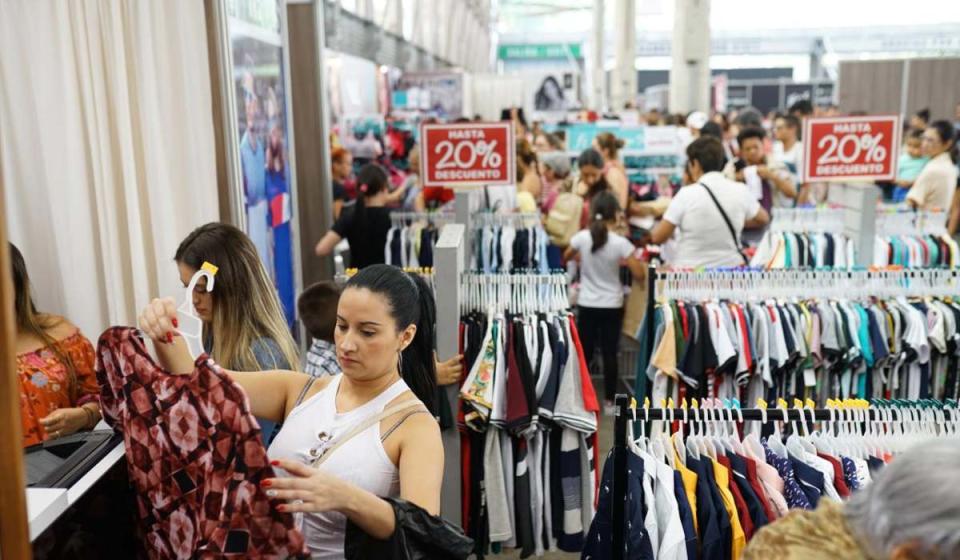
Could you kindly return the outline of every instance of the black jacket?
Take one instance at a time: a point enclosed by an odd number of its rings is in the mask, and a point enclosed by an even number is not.
[[[396,528],[393,535],[387,540],[379,540],[371,537],[349,520],[347,524],[344,553],[346,560],[384,559],[399,560],[464,560],[472,553],[474,545],[473,540],[465,536],[461,529],[437,516],[433,516],[418,506],[401,499],[391,498],[383,498],[392,505],[396,516]]]

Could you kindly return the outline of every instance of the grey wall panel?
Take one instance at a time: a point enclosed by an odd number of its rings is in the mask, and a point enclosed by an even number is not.
[[[901,98],[904,60],[887,60],[883,61],[857,61],[841,62],[839,74],[840,108],[842,112],[863,111],[870,113],[884,113],[899,114],[901,110]],[[910,59],[906,104],[907,116],[920,109],[929,108],[934,119],[943,118],[952,119],[955,105],[960,101],[960,58],[938,58],[934,59]]]

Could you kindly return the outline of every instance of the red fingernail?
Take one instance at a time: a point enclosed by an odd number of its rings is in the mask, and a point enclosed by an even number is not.
[[[172,333],[168,333],[167,337],[168,343],[173,343],[174,337]]]
[[[172,321],[173,326],[176,328],[178,328],[178,320],[177,318],[173,318]]]
[[[264,487],[269,487],[273,484],[271,480],[264,480],[262,481],[261,482],[261,486]]]
[[[273,466],[277,466],[281,463],[277,460],[273,460],[269,463]]]
[[[286,511],[286,507],[283,505],[277,505],[276,507],[277,511],[281,512],[285,512]]]

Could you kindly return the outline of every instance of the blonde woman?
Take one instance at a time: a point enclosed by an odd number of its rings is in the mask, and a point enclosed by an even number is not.
[[[219,223],[209,223],[194,230],[179,246],[175,258],[183,285],[188,285],[194,274],[207,262],[218,268],[213,291],[207,292],[205,278],[201,278],[193,293],[193,303],[198,315],[202,320],[204,348],[223,367],[239,371],[260,371],[270,369],[298,369],[299,360],[296,345],[286,324],[274,287],[263,266],[253,243],[242,231],[230,225]]]

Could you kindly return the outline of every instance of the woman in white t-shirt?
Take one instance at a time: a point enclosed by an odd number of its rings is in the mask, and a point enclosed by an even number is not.
[[[688,146],[686,176],[690,184],[681,188],[671,201],[661,221],[655,226],[650,235],[650,243],[661,244],[672,238],[676,239],[674,254],[668,263],[677,268],[698,268],[733,267],[748,264],[742,252],[741,234],[745,228],[761,228],[769,223],[769,216],[744,184],[726,179],[720,171],[723,167],[724,157],[722,144],[714,137],[701,137]]]
[[[643,264],[634,256],[635,249],[631,242],[615,231],[622,216],[622,211],[615,195],[608,191],[601,191],[592,198],[590,211],[591,219],[589,228],[580,231],[572,237],[565,254],[566,260],[579,256],[580,266],[580,289],[578,297],[578,317],[577,326],[585,358],[589,363],[598,344],[603,360],[605,411],[609,414],[612,408],[618,380],[617,353],[623,316],[623,287],[620,280],[620,266],[625,263],[635,277],[642,278],[644,274]]]

